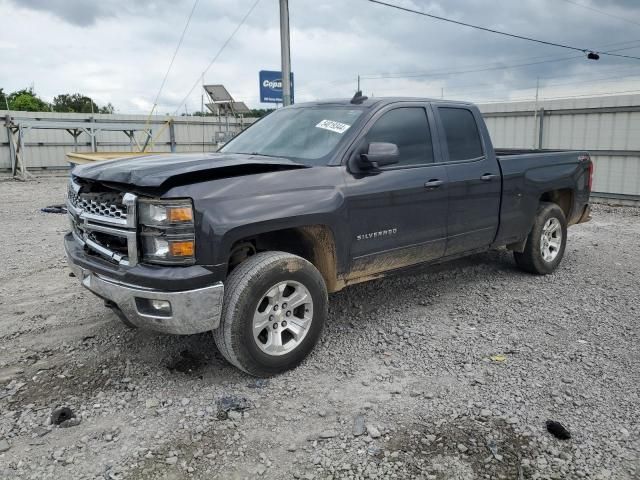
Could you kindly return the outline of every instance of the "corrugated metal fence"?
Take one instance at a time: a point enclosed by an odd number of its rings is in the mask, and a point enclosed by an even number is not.
[[[81,152],[104,151],[139,151],[149,136],[144,131],[149,130],[153,143],[147,150],[184,152],[215,151],[221,142],[226,141],[255,120],[232,117],[175,117],[153,116],[147,123],[148,117],[143,115],[78,114],[19,112],[0,111],[0,170],[10,170],[12,163],[12,149],[10,138],[12,134],[8,125],[12,125],[17,137],[17,127],[22,128],[25,161],[27,169],[52,168],[68,168],[65,153],[75,151]]]
[[[518,102],[480,105],[495,147],[500,148],[527,148],[588,150],[594,161],[594,196],[623,199],[636,201],[640,200],[640,95],[626,95],[541,101],[536,104],[532,102]]]

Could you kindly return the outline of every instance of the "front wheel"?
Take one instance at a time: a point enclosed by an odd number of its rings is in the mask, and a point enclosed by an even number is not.
[[[563,211],[556,203],[541,203],[538,209],[533,227],[527,239],[523,253],[514,252],[515,261],[520,268],[529,272],[542,275],[552,273],[560,263],[564,254],[567,238],[567,222]]]
[[[242,263],[230,274],[225,286],[224,304],[219,328],[214,331],[214,338],[219,350],[228,361],[245,372],[257,376],[269,376],[294,368],[310,353],[320,337],[327,315],[328,300],[326,286],[322,275],[311,263],[300,257],[282,252],[263,252],[250,257]]]

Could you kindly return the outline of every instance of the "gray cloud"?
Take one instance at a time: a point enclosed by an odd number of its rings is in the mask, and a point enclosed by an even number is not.
[[[553,96],[621,91],[639,87],[640,61],[604,57],[598,62],[589,61],[578,52],[512,39],[441,22],[360,1],[322,0],[290,0],[293,72],[295,72],[297,100],[353,95],[358,74],[379,77],[391,74],[397,78],[367,78],[361,81],[366,94],[439,96],[444,88],[445,97],[485,100],[532,97],[539,77],[543,95]],[[144,112],[150,108],[193,0],[161,0],[84,2],[79,0],[0,0],[0,16],[13,19],[4,26],[7,39],[20,38],[20,42],[0,43],[4,68],[0,70],[0,88],[19,88],[34,82],[39,93],[49,97],[67,91],[79,91],[113,103],[123,112]],[[495,0],[388,0],[409,7],[510,32],[602,51],[632,47],[636,48],[619,52],[640,56],[640,29],[635,25],[557,0]],[[205,77],[206,83],[224,83],[237,98],[258,107],[257,70],[280,68],[277,1],[263,0]],[[207,0],[199,4],[161,98],[160,112],[174,112],[193,84],[254,0]],[[638,19],[640,2],[629,0],[598,2],[576,1],[614,14]],[[200,107],[200,88],[186,100],[189,111]],[[38,37],[26,38],[21,34],[27,28],[40,33]],[[527,62],[532,65],[505,68]],[[51,14],[65,21],[52,20]]]
[[[181,3],[168,0],[136,0],[132,1],[120,0],[11,0],[17,7],[50,13],[73,25],[85,27],[95,24],[98,20],[113,17],[137,15],[155,15],[160,9]]]
[[[110,16],[114,16],[114,12],[109,9],[109,2],[88,2],[81,0],[11,0],[17,7],[50,13],[74,25],[81,26],[88,26],[94,24],[98,18]]]

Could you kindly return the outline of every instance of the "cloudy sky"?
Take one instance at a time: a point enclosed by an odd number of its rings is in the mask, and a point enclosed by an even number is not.
[[[353,95],[358,74],[362,75],[362,88],[366,94],[440,97],[472,100],[477,102],[534,98],[537,77],[542,98],[640,91],[640,60],[606,57],[591,62],[578,52],[507,38],[391,9],[362,0],[290,0],[291,52],[296,88],[296,101]],[[102,104],[111,102],[121,114],[149,112],[195,0],[0,0],[0,85],[6,92],[33,85],[37,93],[49,101],[58,93],[83,92]],[[392,3],[478,25],[583,48],[640,56],[640,0],[387,0]],[[199,86],[187,97],[187,93],[256,0],[199,0],[182,45],[158,103],[159,113],[200,109],[201,93]],[[204,76],[204,83],[224,83],[236,99],[259,108],[258,71],[264,69],[280,70],[278,0],[261,0],[220,56]]]

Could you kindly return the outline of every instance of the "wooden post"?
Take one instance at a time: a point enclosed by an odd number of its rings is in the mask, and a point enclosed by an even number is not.
[[[176,151],[176,147],[175,128],[173,119],[169,119],[169,126],[170,146],[170,151],[173,153],[177,152]]]
[[[17,163],[15,147],[13,140],[13,132],[11,126],[12,120],[10,115],[5,115],[5,123],[9,144],[10,163],[11,165],[12,176],[15,176]]]

